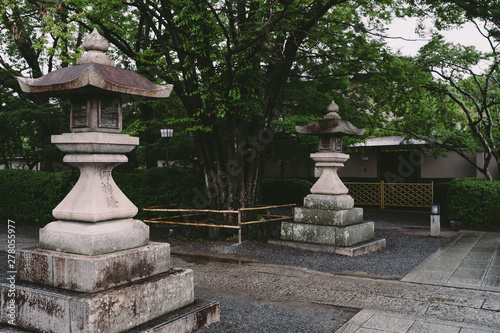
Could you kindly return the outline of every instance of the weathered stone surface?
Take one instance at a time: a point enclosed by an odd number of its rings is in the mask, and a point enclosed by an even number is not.
[[[354,199],[349,195],[327,195],[309,194],[304,199],[304,208],[332,209],[335,210],[343,210],[352,208],[354,205]]]
[[[119,154],[69,154],[64,157],[63,161],[74,165],[79,168],[81,173],[78,181],[70,192],[63,200],[53,211],[53,215],[56,219],[72,221],[95,222],[106,221],[116,219],[124,219],[134,217],[138,211],[137,207],[129,200],[117,186],[112,177],[112,169],[118,165],[127,162],[127,156]]]
[[[91,223],[68,221],[59,221],[51,222],[39,231],[40,242],[39,247],[43,249],[91,256],[129,249],[147,245],[149,242],[149,227],[143,222],[139,220],[128,219],[124,220],[117,220],[95,223]]]
[[[80,332],[84,333],[105,332],[113,333],[127,330],[190,304],[194,302],[194,289],[193,274],[192,270],[172,270],[167,273],[157,275],[153,277],[142,281],[96,293],[86,294],[58,289],[41,287],[29,284],[17,282],[15,300],[16,325],[23,328],[51,333],[70,332]],[[1,284],[1,299],[3,305],[8,299],[8,288],[7,284]],[[5,316],[1,316],[0,321],[6,323]]]
[[[434,237],[439,237],[440,233],[440,216],[438,215],[431,215],[430,228],[431,228],[430,233],[431,236]]]
[[[337,172],[339,168],[344,167],[343,163],[349,159],[349,155],[342,153],[314,153],[309,156],[316,162],[316,167],[323,169],[320,177],[311,189],[311,194],[335,195],[348,194],[348,189],[342,182],[338,176]]]
[[[17,267],[17,279],[82,292],[95,292],[111,288],[158,274],[166,272],[170,269],[170,245],[166,243],[150,243],[149,245],[134,249],[116,252],[109,254],[94,256],[87,256],[43,250],[18,250],[16,259]]]
[[[194,303],[140,326],[129,331],[127,333],[190,333],[203,328],[213,323],[220,321],[220,304],[216,302],[199,299],[195,299]]]
[[[308,224],[288,222],[282,222],[281,239],[285,240],[323,244],[342,246],[351,246],[357,243],[372,239],[374,235],[374,222],[368,222],[355,225],[343,226],[345,227]]]
[[[69,153],[97,153],[120,154],[127,153],[133,150],[139,143],[139,138],[123,134],[92,132],[85,132],[81,133],[65,133],[61,135],[51,135],[51,142],[57,146],[62,152]]]
[[[268,240],[269,244],[274,244],[282,246],[286,246],[296,248],[312,251],[317,251],[329,253],[333,253],[353,257],[373,252],[380,250],[385,249],[386,245],[385,239],[375,239],[368,241],[356,244],[352,246],[341,246],[322,244],[306,243],[302,242],[279,240]]]
[[[316,208],[308,208],[296,207],[295,212],[294,221],[301,223],[325,225],[346,226],[363,222],[363,208],[353,208],[345,210],[320,209]]]

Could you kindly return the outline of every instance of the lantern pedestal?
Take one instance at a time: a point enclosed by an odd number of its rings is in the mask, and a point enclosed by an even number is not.
[[[321,168],[323,173],[311,189],[311,194],[304,198],[304,206],[295,208],[294,222],[282,222],[280,244],[353,256],[363,254],[385,248],[385,239],[379,240],[374,240],[374,222],[363,222],[363,208],[354,208],[354,199],[347,194],[348,190],[337,175],[337,170],[342,167],[344,162],[348,160],[349,155],[341,153],[328,152],[311,154],[311,158],[316,161],[316,167]],[[304,244],[315,244],[311,249]]]
[[[348,189],[342,182],[338,176],[337,171],[345,165],[343,163],[349,159],[349,154],[328,152],[326,153],[316,153],[309,155],[316,163],[316,167],[322,169],[322,174],[318,180],[311,189],[311,193],[315,194],[334,195],[348,194]]]

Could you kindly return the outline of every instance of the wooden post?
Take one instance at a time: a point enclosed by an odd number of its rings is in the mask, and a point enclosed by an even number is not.
[[[242,223],[241,214],[242,214],[240,208],[238,211],[238,243],[241,244],[242,242],[242,228],[241,221]]]
[[[431,181],[431,204],[434,204],[434,190],[433,181]]]
[[[383,179],[380,184],[381,184],[381,209],[382,209],[386,208],[384,206],[384,189],[385,187]]]

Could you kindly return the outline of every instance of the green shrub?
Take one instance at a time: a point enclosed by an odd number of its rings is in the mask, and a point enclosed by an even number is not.
[[[494,230],[500,229],[500,181],[489,181],[484,179],[468,178],[461,178],[450,181],[447,196],[447,210],[450,220],[456,220],[461,221],[463,225],[471,229],[485,230],[483,229]]]
[[[77,179],[78,175],[74,172],[51,173],[40,171],[36,172],[28,170],[22,170],[12,169],[10,170],[0,170],[0,217],[8,218],[13,220],[30,223],[44,224],[54,220],[52,216],[52,211],[70,190]]]
[[[160,205],[165,205],[166,201],[166,172],[164,168],[152,168],[150,169],[137,171],[132,173],[113,173],[113,178],[124,194],[140,209],[136,219],[144,219],[146,215],[140,210],[145,207]],[[202,177],[200,173],[186,168],[171,168],[169,171],[169,203],[174,204],[192,201],[194,194],[193,190],[197,188],[203,189]]]
[[[0,170],[0,217],[14,220],[22,223],[42,225],[55,220],[51,211],[64,199],[78,179],[79,174],[78,170],[56,173],[38,171],[11,169],[13,170]],[[166,204],[166,174],[164,168],[154,168],[130,173],[118,172],[113,172],[113,178],[121,190],[139,209],[138,219],[144,219],[145,215],[141,209],[148,206]],[[169,195],[171,203],[176,203],[192,201],[194,188],[202,188],[202,176],[191,170],[171,168],[170,177]]]
[[[261,189],[262,204],[290,204],[294,203],[302,206],[304,197],[310,194],[310,188],[314,185],[311,181],[304,179],[282,178],[267,178],[262,180]]]
[[[450,184],[449,182],[444,182],[440,183],[434,183],[434,203],[440,204],[440,215],[441,225],[448,227],[450,226],[449,222],[450,222],[448,211],[447,195]]]

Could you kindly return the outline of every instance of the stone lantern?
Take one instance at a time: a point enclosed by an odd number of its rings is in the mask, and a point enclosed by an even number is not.
[[[105,53],[108,48],[108,41],[95,30],[82,41],[86,51],[77,61],[77,66],[63,68],[36,79],[17,78],[24,92],[71,99],[70,133],[52,136],[52,142],[65,154],[64,161],[80,168],[80,177],[71,191],[53,211],[56,220],[40,230],[39,249],[17,251],[17,267],[16,314],[16,325],[30,330],[48,332],[90,332],[155,331],[158,325],[180,332],[189,332],[219,319],[219,304],[214,302],[195,300],[193,274],[191,270],[170,268],[170,245],[166,243],[153,243],[149,241],[149,227],[143,222],[133,218],[139,210],[122,192],[113,180],[112,168],[127,161],[126,153],[131,151],[140,143],[138,138],[122,134],[122,103],[137,100],[167,98],[172,90],[172,85],[157,85],[137,73],[115,67],[113,62]],[[1,296],[6,297],[4,287]]]
[[[297,132],[302,134],[319,136],[318,152],[311,154],[311,158],[316,162],[316,167],[321,169],[322,173],[320,177],[310,190],[311,194],[304,198],[304,206],[295,208],[294,222],[282,222],[281,240],[276,243],[298,247],[331,252],[353,256],[380,249],[385,247],[385,240],[373,240],[374,232],[374,222],[363,222],[363,208],[354,208],[354,199],[348,195],[348,189],[339,178],[337,172],[348,159],[349,155],[342,153],[342,136],[356,136],[364,134],[364,129],[358,129],[349,122],[341,119],[338,105],[333,102],[327,107],[327,114],[323,119],[312,121],[304,127],[296,127]]]
[[[356,128],[348,121],[342,120],[338,113],[339,107],[333,101],[327,108],[327,114],[323,119],[312,121],[304,127],[296,127],[298,134],[314,135],[319,137],[318,153],[311,154],[311,158],[317,163],[316,167],[321,168],[322,172],[321,177],[311,189],[311,193],[315,194],[332,195],[348,194],[348,190],[338,177],[337,170],[342,167],[344,162],[348,160],[349,155],[342,153],[342,136],[358,136],[363,134],[365,130]]]

